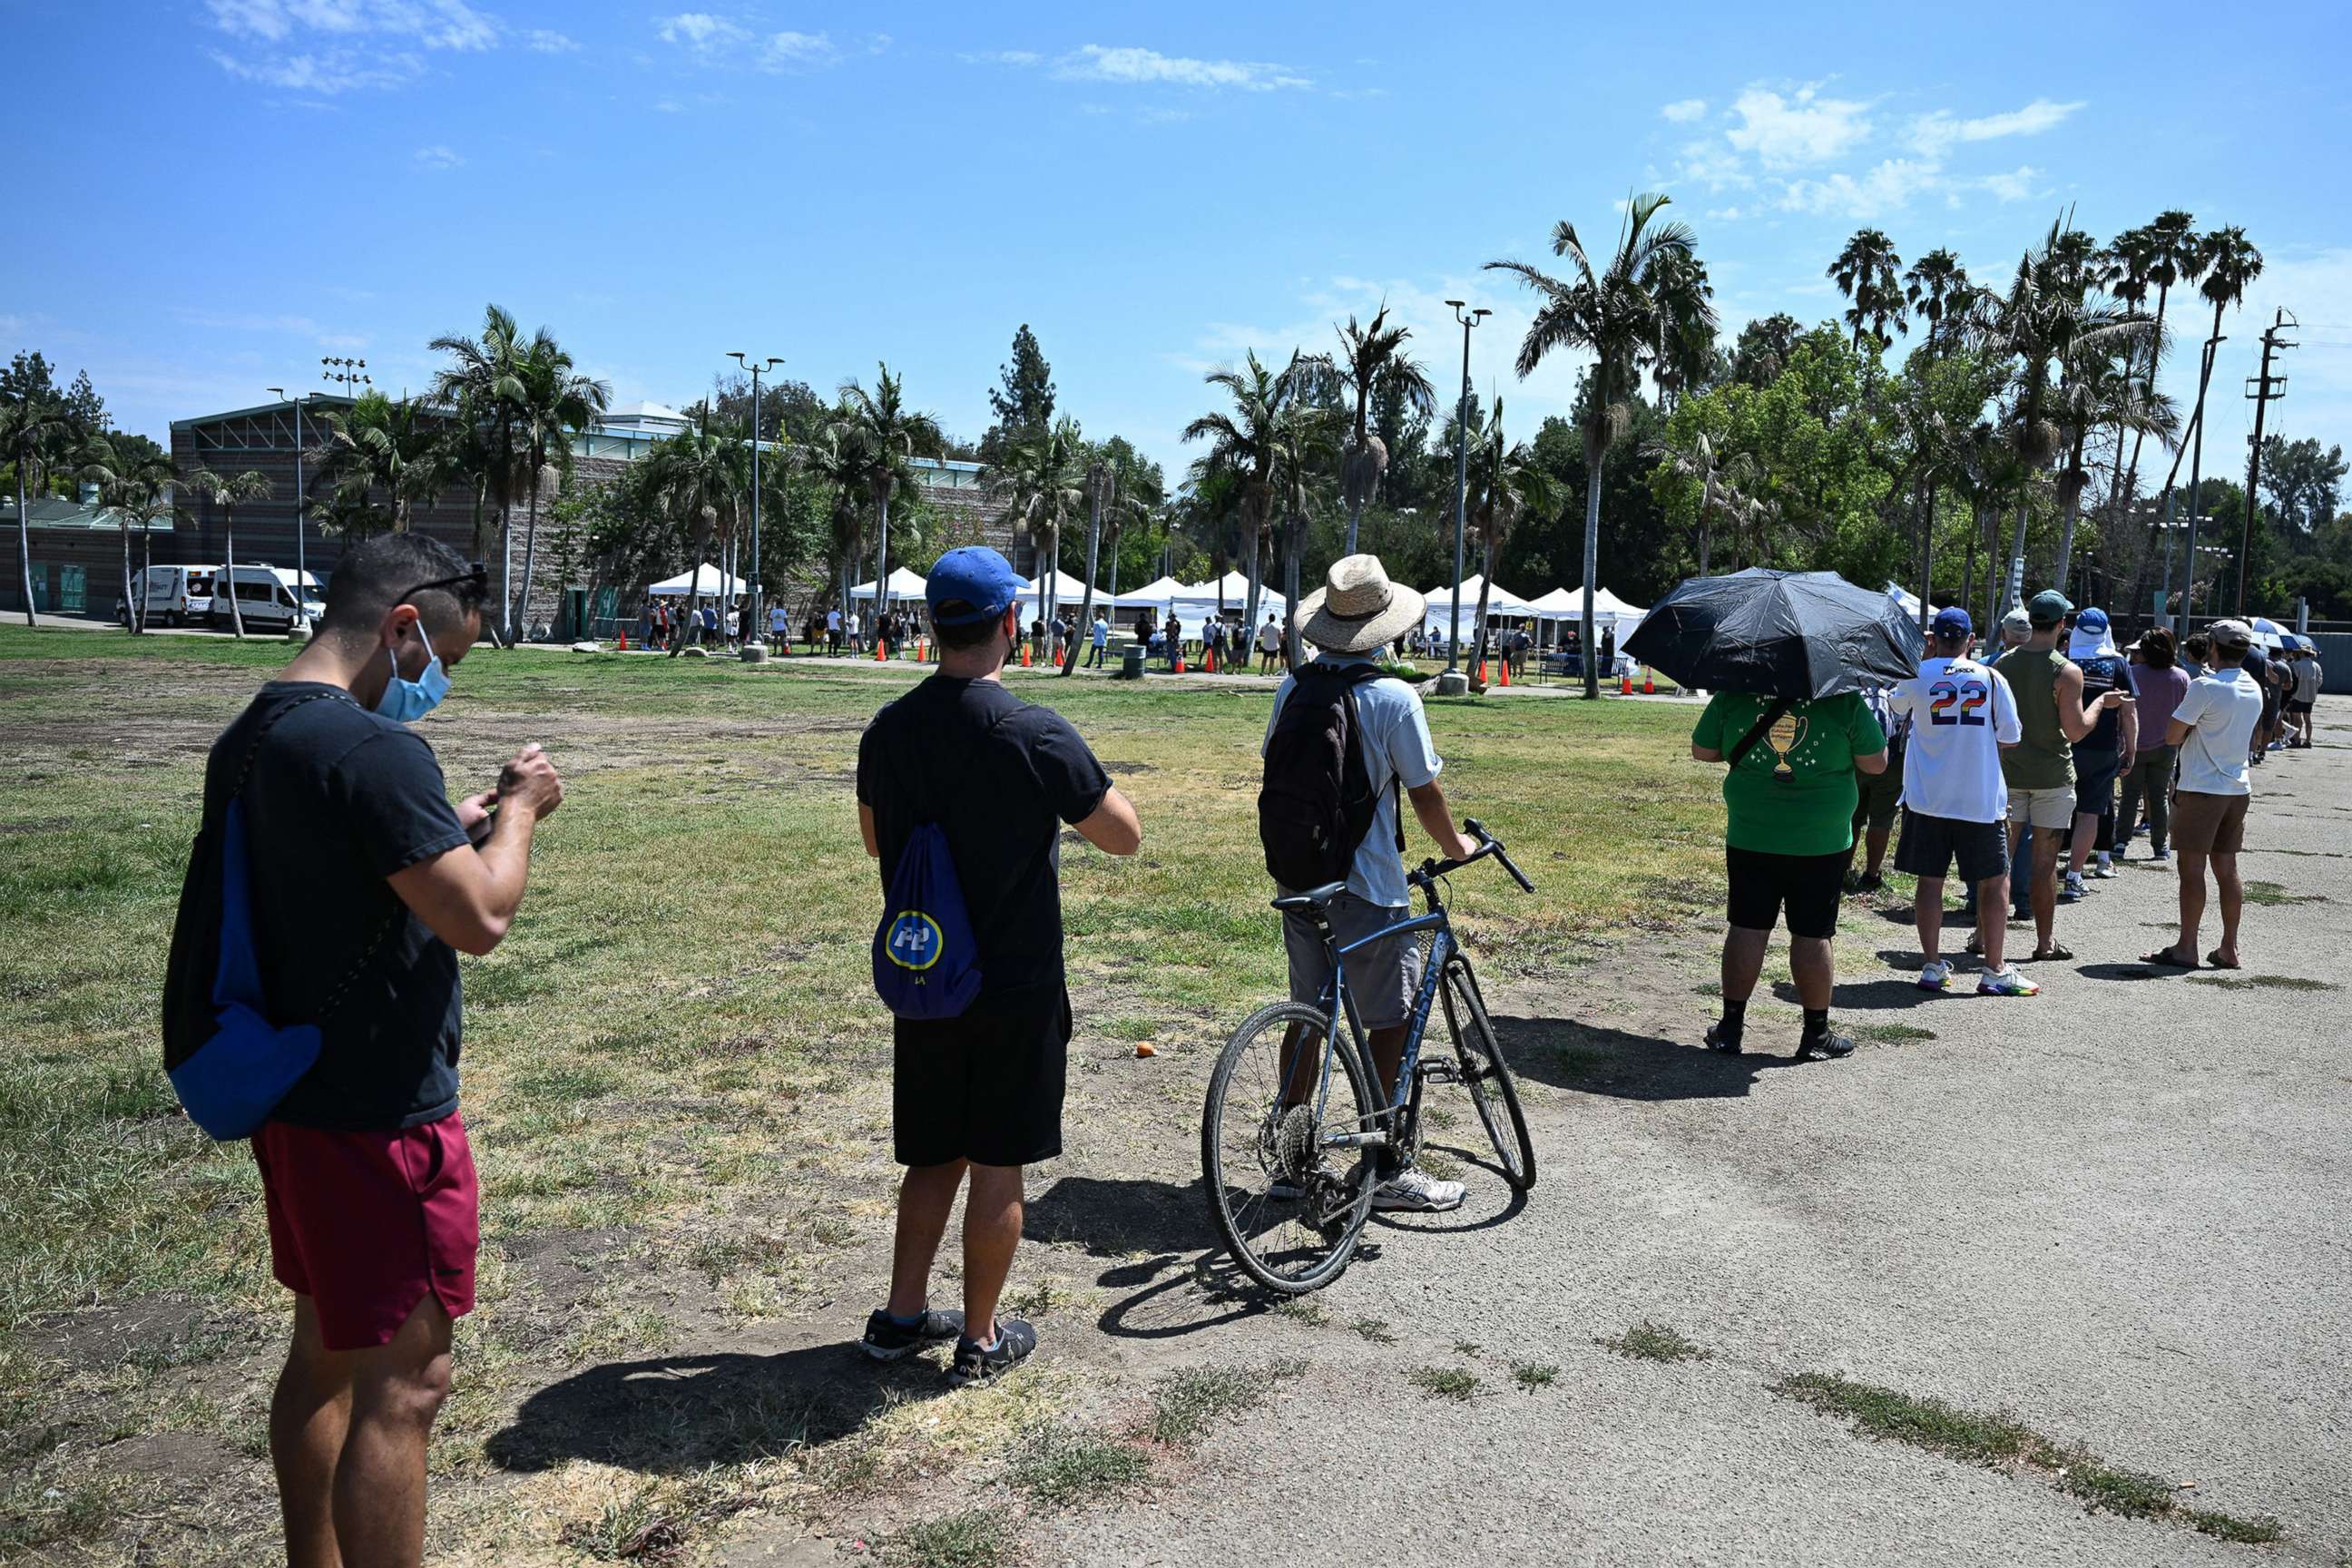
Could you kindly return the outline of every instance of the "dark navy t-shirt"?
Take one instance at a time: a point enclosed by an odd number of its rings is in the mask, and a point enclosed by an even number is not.
[[[286,710],[262,738],[244,788],[254,943],[269,1016],[278,1026],[317,1021],[323,1036],[319,1060],[274,1112],[277,1121],[336,1130],[395,1130],[443,1119],[457,1108],[461,1001],[457,954],[404,907],[386,880],[394,873],[467,842],[427,742],[405,727],[364,710],[338,688],[319,683],[271,682],[214,745],[206,771],[206,812],[223,809],[261,721]],[[319,1009],[380,937],[381,942],[331,1014],[319,1017]]]
[[[882,888],[887,889],[912,829],[929,821],[943,828],[975,938],[984,995],[1063,983],[1063,930],[1058,890],[1058,844],[1061,826],[1090,817],[1110,787],[1108,776],[1084,741],[1058,712],[1021,701],[1000,682],[933,675],[879,712],[860,741],[856,794],[875,815]]]

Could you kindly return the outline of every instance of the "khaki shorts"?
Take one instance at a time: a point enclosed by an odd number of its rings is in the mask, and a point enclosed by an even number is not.
[[[2171,846],[2178,853],[2236,855],[2242,847],[2245,819],[2251,797],[2247,795],[2222,795],[2177,790],[2173,797],[2170,823]]]
[[[2008,791],[2008,818],[2013,826],[2031,826],[2038,829],[2063,830],[2071,827],[2075,811],[2075,795],[2072,785],[2052,788],[2033,789],[2011,786]]]

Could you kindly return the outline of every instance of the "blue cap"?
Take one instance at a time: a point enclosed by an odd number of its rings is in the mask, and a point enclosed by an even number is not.
[[[934,564],[926,582],[926,599],[936,626],[972,625],[1003,616],[1024,588],[1024,584],[1002,552],[985,546],[964,546],[947,552]],[[958,602],[972,606],[969,612],[950,616],[939,614],[941,605]]]
[[[1972,633],[1973,624],[1968,610],[1959,606],[1948,606],[1938,611],[1932,621],[1933,629],[1939,637],[1966,637]]]
[[[2095,607],[2085,607],[2078,613],[2075,619],[2075,626],[2078,631],[2095,635],[2105,634],[2110,628],[2109,617],[2104,610]]]

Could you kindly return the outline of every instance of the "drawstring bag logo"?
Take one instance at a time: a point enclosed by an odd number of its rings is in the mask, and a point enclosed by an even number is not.
[[[885,909],[873,942],[873,977],[877,994],[897,1017],[931,1021],[961,1016],[978,994],[982,978],[971,923],[944,834],[936,824],[923,824],[911,833],[887,889]]]

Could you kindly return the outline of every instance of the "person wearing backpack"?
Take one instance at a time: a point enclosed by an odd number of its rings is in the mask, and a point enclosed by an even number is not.
[[[888,1300],[869,1317],[860,1346],[874,1360],[898,1361],[933,1341],[954,1339],[951,1382],[982,1381],[1022,1362],[1037,1345],[1033,1326],[995,1313],[1022,1231],[1024,1167],[1061,1153],[1066,1051],[1073,1023],[1065,979],[1057,848],[1064,824],[1110,855],[1131,856],[1141,845],[1137,815],[1074,729],[1052,709],[1022,702],[1004,687],[1000,673],[1020,647],[1022,580],[996,550],[967,545],[941,555],[925,589],[940,648],[939,670],[879,711],[861,740],[856,784],[866,851],[877,858],[887,901],[875,942],[875,987],[894,1014],[894,1142],[901,1184]],[[955,1198],[968,1174],[961,1313],[929,1309],[928,1278]]]
[[[478,1230],[476,1173],[457,1105],[461,1004],[457,952],[487,953],[506,935],[524,890],[534,827],[562,802],[562,782],[535,745],[509,763],[496,787],[452,805],[430,745],[405,725],[435,706],[479,634],[486,575],[422,533],[385,533],[347,550],[334,574],[317,636],[219,737],[206,763],[204,823],[175,928],[165,995],[166,1062],[190,1114],[217,1103],[197,1092],[229,1021],[221,990],[233,943],[264,1038],[309,1042],[310,1062],[249,1129],[203,1122],[215,1137],[249,1136],[260,1172],[273,1275],[295,1296],[291,1345],[271,1404],[269,1436],[291,1564],[418,1563],[423,1550],[428,1436],[449,1385],[452,1320],[472,1309]]]
[[[1446,858],[1467,858],[1478,847],[1456,827],[1438,777],[1442,768],[1417,690],[1373,661],[1387,643],[1424,614],[1423,595],[1390,581],[1378,556],[1358,553],[1332,563],[1325,584],[1300,604],[1300,637],[1317,654],[1280,680],[1265,739],[1258,825],[1270,874],[1285,895],[1344,879],[1346,886],[1325,908],[1335,942],[1343,947],[1411,918],[1398,796],[1409,795],[1415,818]],[[1385,1096],[1394,1092],[1421,964],[1420,947],[1407,937],[1370,942],[1348,959],[1349,978]],[[1292,999],[1315,1004],[1331,979],[1331,956],[1311,919],[1286,912],[1283,926]],[[1381,1184],[1373,1202],[1381,1209],[1438,1212],[1460,1206],[1466,1189],[1413,1168]]]

